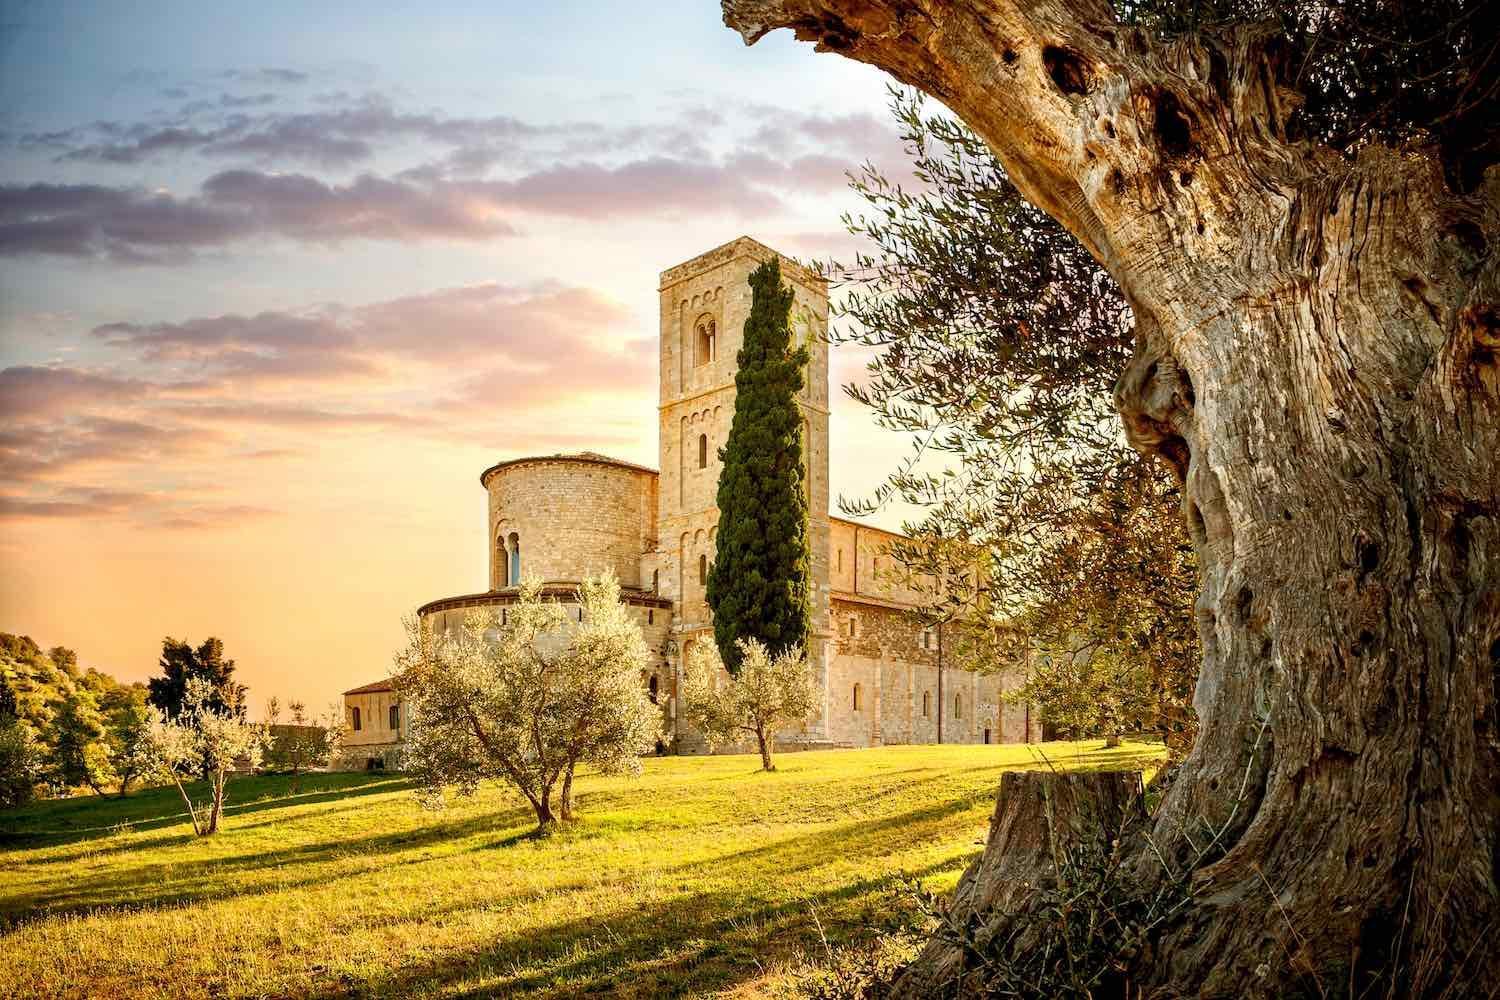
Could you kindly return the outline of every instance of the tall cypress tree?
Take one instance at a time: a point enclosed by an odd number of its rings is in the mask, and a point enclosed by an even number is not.
[[[717,499],[719,511],[716,558],[708,579],[707,598],[713,612],[716,643],[726,668],[737,673],[741,659],[737,641],[743,638],[757,638],[774,654],[805,643],[809,632],[810,558],[801,415],[797,401],[810,355],[805,347],[793,347],[789,326],[793,292],[782,283],[778,258],[759,266],[748,279],[754,295],[738,358],[736,406],[730,433],[720,455],[722,463]]]

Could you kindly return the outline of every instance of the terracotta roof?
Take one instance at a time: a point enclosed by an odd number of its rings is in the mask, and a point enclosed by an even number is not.
[[[352,695],[370,693],[393,691],[395,690],[394,686],[390,680],[381,680],[357,687],[344,692],[344,695]]]
[[[909,539],[909,536],[902,532],[884,528],[864,522],[834,515],[830,515],[830,521],[842,523],[865,530],[873,531],[903,539]]]
[[[510,466],[528,463],[563,462],[598,464],[623,468],[655,476],[659,475],[658,470],[617,459],[595,452],[565,453],[550,455],[528,456],[502,461],[484,470],[480,476],[481,484],[487,486],[487,480],[493,473]]]

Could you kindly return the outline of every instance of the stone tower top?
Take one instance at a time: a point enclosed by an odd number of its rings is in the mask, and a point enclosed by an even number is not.
[[[812,288],[826,291],[826,279],[815,271],[748,236],[742,236],[661,272],[659,290],[663,291],[674,285],[742,257],[749,257],[761,262],[780,257],[784,278],[797,281]]]

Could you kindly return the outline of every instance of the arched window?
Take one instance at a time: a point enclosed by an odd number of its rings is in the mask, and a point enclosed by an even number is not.
[[[716,359],[716,326],[714,320],[703,316],[696,324],[696,342],[695,365],[700,366],[707,365]]]
[[[510,579],[510,559],[508,547],[508,543],[502,535],[496,539],[498,570],[496,576],[497,588],[508,586]]]
[[[962,700],[960,695],[955,695],[954,700],[954,704],[953,715],[954,719],[962,719]]]
[[[389,707],[388,714],[389,729],[395,731],[399,729],[400,709],[399,704],[394,704]]]
[[[698,444],[698,467],[702,469],[706,468],[708,459],[708,440],[706,434],[700,434]]]
[[[652,581],[652,592],[655,593],[659,591],[659,569],[653,570]]]
[[[922,716],[926,718],[930,717],[931,707],[931,693],[924,690],[922,704]]]
[[[510,567],[509,586],[518,586],[521,579],[521,552],[519,538],[517,533],[511,533],[509,537],[509,544],[510,556],[509,561]]]
[[[652,703],[656,704],[658,700],[659,684],[657,675],[653,674],[650,678],[648,686],[649,696]]]
[[[707,582],[708,568],[708,563],[706,554],[700,554],[698,566],[699,572],[699,586],[706,586]]]
[[[360,731],[362,727],[361,720],[361,713],[359,707],[351,707],[350,712],[351,729],[355,731]]]
[[[861,685],[857,683],[853,686],[853,711],[860,711],[862,707],[862,692]]]

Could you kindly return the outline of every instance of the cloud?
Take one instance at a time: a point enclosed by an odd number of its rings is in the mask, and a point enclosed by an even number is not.
[[[519,372],[552,370],[564,363],[587,366],[589,357],[606,356],[617,366],[610,334],[634,325],[634,316],[616,302],[591,289],[547,283],[520,286],[488,281],[357,306],[325,304],[298,311],[267,311],[251,315],[229,314],[173,322],[101,324],[92,330],[93,336],[139,363],[173,366],[188,379],[174,387],[173,395],[182,398],[220,391],[221,385],[231,382],[241,388],[268,383],[360,381],[412,371],[412,366],[453,366],[483,361]]]
[[[162,528],[175,529],[222,528],[279,514],[270,508],[247,504],[183,503],[181,498],[162,493],[86,488],[69,488],[57,494],[42,497],[0,493],[0,524],[30,521],[128,518],[151,521]]]
[[[479,182],[452,185],[500,206],[526,212],[586,218],[598,218],[664,213],[720,213],[728,211],[747,217],[775,212],[783,206],[777,195],[752,183],[750,174],[731,165],[655,157],[611,167],[592,163],[558,166],[511,181]]]
[[[234,158],[260,163],[307,163],[327,167],[345,167],[370,159],[378,142],[415,141],[446,148],[484,150],[487,162],[517,162],[527,150],[527,144],[553,142],[565,149],[620,149],[646,139],[651,133],[641,126],[608,126],[587,122],[535,125],[512,116],[454,117],[435,112],[404,112],[376,94],[354,99],[344,94],[328,95],[333,105],[323,110],[244,113],[244,109],[268,106],[279,99],[272,93],[242,95],[221,94],[216,100],[196,100],[182,105],[169,120],[128,123],[101,122],[52,132],[24,134],[19,140],[21,148],[54,149],[57,161],[118,165],[143,163],[170,154],[193,153],[207,157]]]
[[[0,371],[0,499],[0,520],[114,516],[180,528],[211,522],[200,495],[204,481],[218,484],[221,470],[256,468],[255,479],[275,479],[278,463],[319,452],[331,461],[355,440],[420,452],[497,439],[512,448],[615,447],[630,435],[606,415],[623,400],[622,417],[649,412],[657,359],[653,341],[640,336],[635,313],[594,290],[552,282],[519,286],[492,282],[449,288],[361,305],[334,304],[143,323],[117,322],[96,326],[88,336],[91,357],[103,350],[115,360],[95,367],[17,366]],[[604,420],[572,421],[571,414],[599,411],[605,399]],[[123,494],[141,494],[131,505],[120,500]],[[251,503],[274,508],[259,496]]]
[[[105,466],[162,467],[171,462],[205,455],[224,446],[227,438],[215,429],[186,427],[166,421],[147,407],[140,407],[123,418],[86,412],[66,417],[11,423],[0,431],[0,484],[27,485],[55,481]]]
[[[184,197],[165,192],[91,185],[0,184],[0,256],[49,255],[107,259],[124,263],[175,263],[190,259],[193,252],[266,235],[307,243],[333,245],[356,239],[408,243],[429,240],[483,241],[517,235],[516,216],[529,214],[587,219],[718,214],[758,219],[784,208],[777,191],[823,191],[841,186],[840,162],[808,156],[786,164],[746,154],[723,163],[653,157],[613,166],[586,163],[558,166],[505,181],[391,179],[365,174],[340,185],[301,174],[281,174],[242,169],[224,171],[207,178],[197,195]]]
[[[302,175],[280,175],[234,169],[210,177],[196,196],[180,197],[167,192],[91,185],[0,184],[0,256],[47,255],[110,259],[122,263],[173,263],[189,258],[191,252],[259,236],[277,236],[305,242],[335,244],[355,238],[409,242],[433,239],[484,240],[514,235],[515,229],[481,200],[446,186],[425,187],[363,175],[347,184],[330,184]]]
[[[307,82],[310,78],[309,73],[281,67],[265,67],[252,70],[226,70],[223,74],[224,78],[244,81],[293,85]]]
[[[60,366],[13,366],[0,371],[0,420],[12,421],[26,417],[52,416],[107,402],[111,403],[139,398],[149,390],[148,384],[139,380]]]

